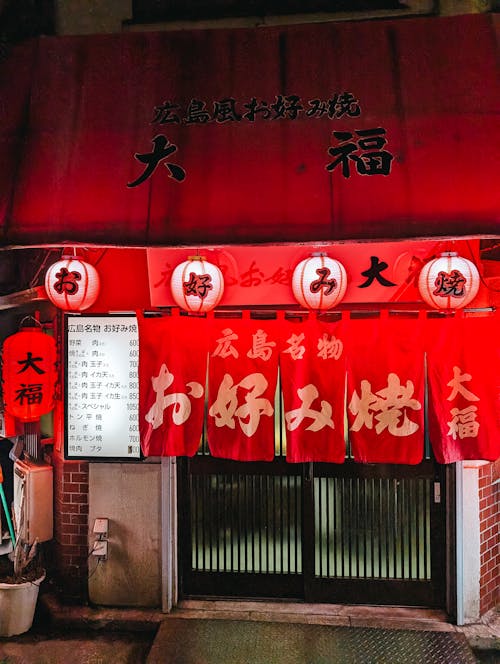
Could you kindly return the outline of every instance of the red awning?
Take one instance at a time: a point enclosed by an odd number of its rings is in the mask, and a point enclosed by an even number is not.
[[[499,97],[496,64],[495,15],[470,15],[461,17],[317,24],[270,28],[149,33],[39,39],[14,49],[0,67],[0,218],[2,246],[74,242],[146,246],[163,245],[404,238],[498,234],[497,142]]]

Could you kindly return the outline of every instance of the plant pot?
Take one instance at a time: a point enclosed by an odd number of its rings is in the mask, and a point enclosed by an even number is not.
[[[42,576],[30,583],[30,581],[18,584],[6,583],[0,583],[0,636],[4,637],[21,634],[27,631],[31,628],[33,621],[40,586],[45,577],[45,571]]]

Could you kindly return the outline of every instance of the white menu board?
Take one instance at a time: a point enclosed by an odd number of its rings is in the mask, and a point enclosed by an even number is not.
[[[65,453],[67,459],[81,458],[109,460],[140,459],[138,416],[138,373],[139,345],[137,319],[132,315],[109,315],[103,316],[67,315],[65,319],[66,327],[66,353],[65,418],[66,422]]]

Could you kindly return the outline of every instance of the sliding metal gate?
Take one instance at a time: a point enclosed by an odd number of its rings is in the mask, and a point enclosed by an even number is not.
[[[204,452],[179,464],[179,523],[182,596],[195,596],[299,598],[311,602],[395,604],[438,607],[444,605],[445,577],[445,493],[440,467],[429,459],[417,466],[357,464],[347,459],[345,464],[289,464],[280,456],[270,463],[242,463],[213,458]]]

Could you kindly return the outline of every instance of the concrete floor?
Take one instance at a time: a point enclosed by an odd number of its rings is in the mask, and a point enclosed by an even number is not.
[[[4,639],[0,638],[0,664],[141,664],[145,663],[155,635],[144,633],[126,633],[114,632],[102,633],[73,631],[64,633],[53,632],[39,633],[31,633],[21,636]]]
[[[184,601],[170,614],[144,609],[114,609],[59,605],[56,596],[45,594],[41,597],[34,626],[26,635],[0,640],[0,664],[275,664],[347,664],[351,662],[366,664],[422,664],[456,664],[478,662],[482,664],[500,664],[500,615],[493,614],[481,624],[460,628],[449,623],[442,612],[407,608],[328,605],[308,605],[299,603],[210,601]],[[448,658],[454,648],[458,648],[452,659]],[[422,657],[427,646],[432,650]],[[468,645],[474,647],[475,659]]]
[[[259,664],[421,664],[476,664],[476,659],[465,637],[457,632],[446,631],[392,630],[378,628],[346,627],[295,623],[222,620],[174,619],[162,622],[147,660],[147,664]]]

